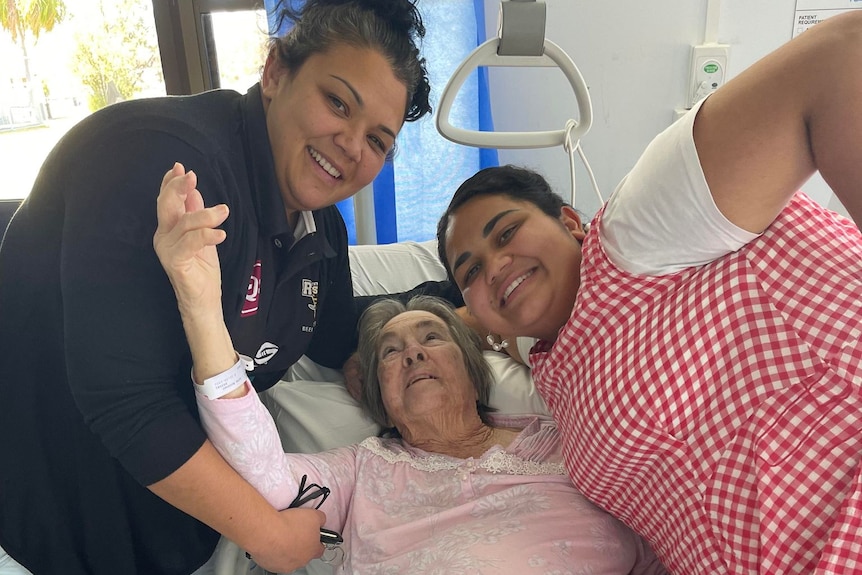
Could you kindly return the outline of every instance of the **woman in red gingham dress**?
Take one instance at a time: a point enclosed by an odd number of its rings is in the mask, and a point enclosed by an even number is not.
[[[543,178],[513,167],[485,169],[460,187],[438,229],[441,254],[475,318],[495,332],[540,337],[530,356],[535,382],[561,428],[568,470],[576,485],[589,497],[644,535],[674,574],[862,573],[862,235],[854,222],[826,210],[795,190],[818,169],[857,222],[862,222],[862,66],[862,12],[835,17],[809,31],[750,68],[656,138],[585,233],[577,214],[549,191]]]

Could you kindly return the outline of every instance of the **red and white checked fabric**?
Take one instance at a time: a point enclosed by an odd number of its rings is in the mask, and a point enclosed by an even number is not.
[[[771,227],[750,245],[709,265],[659,277],[636,277],[614,267],[598,245],[599,214],[584,244],[581,286],[572,316],[551,350],[541,342],[532,357],[534,379],[560,427],[567,467],[575,484],[589,497],[644,535],[675,574],[862,573],[862,233],[851,223],[798,194]]]

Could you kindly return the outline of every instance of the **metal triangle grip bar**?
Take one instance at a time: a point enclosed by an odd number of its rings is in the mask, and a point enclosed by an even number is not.
[[[592,106],[587,86],[578,68],[567,54],[557,45],[549,40],[544,41],[544,54],[540,56],[502,56],[497,54],[500,38],[492,38],[479,46],[465,58],[450,78],[441,96],[436,120],[438,132],[449,141],[476,147],[508,149],[515,148],[535,148],[561,146],[565,143],[568,134],[572,141],[577,141],[589,131],[592,123]],[[450,123],[449,118],[454,99],[466,79],[472,71],[481,66],[526,67],[539,67],[558,66],[565,75],[574,91],[578,107],[577,125],[571,130],[564,129],[549,131],[521,132],[487,132],[457,128]]]

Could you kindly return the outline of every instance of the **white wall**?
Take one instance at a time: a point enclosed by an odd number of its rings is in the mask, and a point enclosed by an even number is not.
[[[544,0],[547,7],[546,37],[567,52],[579,68],[589,87],[593,108],[593,128],[581,142],[605,199],[634,163],[647,143],[674,120],[674,110],[684,106],[689,74],[690,46],[704,42],[706,32],[708,0],[615,1],[581,0]],[[561,72],[554,69],[492,67],[489,72],[495,130],[518,131],[563,129],[566,119],[577,114],[571,90]],[[720,6],[717,41],[730,45],[728,74],[731,78],[756,60],[791,39],[796,2],[792,0],[711,0],[713,7]],[[536,150],[500,150],[500,162],[526,165],[542,172],[565,199],[569,197],[571,187],[567,156],[561,147]],[[599,206],[579,159],[576,163],[577,207],[590,218]],[[840,211],[841,206],[818,176],[803,188],[818,201]],[[485,0],[488,37],[496,36],[501,0]]]

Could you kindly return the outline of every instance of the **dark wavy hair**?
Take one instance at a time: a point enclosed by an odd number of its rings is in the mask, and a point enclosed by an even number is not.
[[[362,406],[375,422],[385,428],[393,428],[384,407],[377,370],[379,366],[378,348],[383,327],[392,319],[404,312],[419,310],[429,312],[441,319],[448,328],[454,342],[461,349],[467,374],[478,394],[477,409],[481,419],[487,423],[487,414],[495,411],[488,406],[493,378],[490,367],[484,357],[479,336],[465,324],[448,301],[432,296],[414,296],[405,304],[398,300],[390,298],[381,299],[370,305],[361,316],[359,324],[359,342],[358,351],[363,381],[360,402]]]
[[[511,165],[482,169],[461,184],[453,196],[446,210],[438,222],[437,228],[438,256],[445,267],[450,280],[455,283],[446,252],[446,234],[450,217],[463,205],[475,197],[490,195],[504,196],[516,201],[532,204],[548,216],[557,219],[561,216],[563,207],[568,205],[560,196],[553,191],[550,185],[542,175],[532,170]]]
[[[276,8],[278,12],[271,35],[276,35],[285,23],[292,23],[292,27],[285,35],[271,39],[270,49],[288,69],[295,72],[314,54],[324,52],[336,44],[343,43],[359,48],[371,48],[382,54],[390,64],[395,75],[407,88],[408,102],[404,117],[405,122],[415,121],[432,111],[429,100],[430,86],[424,58],[420,57],[419,45],[425,34],[425,28],[415,0],[308,0],[298,9],[291,8],[289,1],[281,0]]]

